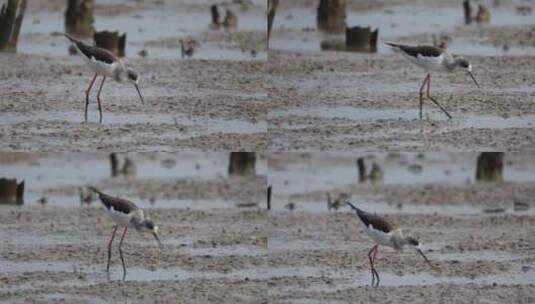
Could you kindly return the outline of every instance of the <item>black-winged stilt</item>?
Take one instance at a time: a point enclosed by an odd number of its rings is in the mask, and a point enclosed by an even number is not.
[[[378,246],[381,245],[393,248],[397,251],[401,251],[405,245],[413,246],[416,250],[432,268],[436,267],[429,261],[420,248],[420,244],[418,240],[409,236],[403,236],[401,229],[396,229],[388,222],[383,218],[366,212],[356,207],[351,202],[346,202],[357,214],[360,219],[366,226],[366,232],[376,243],[368,253],[372,276],[372,287],[378,287],[380,279],[374,265],[375,260],[378,250]]]
[[[126,67],[123,61],[109,51],[95,46],[91,46],[86,44],[81,41],[76,39],[69,35],[64,33],[64,34],[74,45],[86,63],[95,74],[86,92],[85,116],[85,120],[87,123],[87,114],[89,102],[89,93],[98,75],[103,76],[97,95],[97,99],[100,118],[98,122],[102,123],[102,108],[100,98],[100,94],[106,77],[112,77],[119,82],[127,81],[133,83],[138,93],[142,103],[144,102],[138,86],[139,80],[138,74],[131,69]]]
[[[411,62],[424,69],[427,74],[420,88],[420,120],[422,119],[423,101],[423,91],[425,86],[427,85],[426,96],[445,113],[448,118],[452,118],[445,108],[440,105],[437,100],[430,95],[431,75],[431,71],[444,72],[453,72],[459,69],[467,72],[479,88],[479,85],[472,73],[472,66],[467,60],[461,57],[455,57],[440,48],[432,46],[412,46],[390,43],[385,43],[388,45],[395,51],[401,54]]]
[[[90,189],[98,194],[101,201],[103,203],[112,219],[115,223],[112,235],[108,245],[108,258],[106,271],[109,273],[110,262],[111,258],[111,247],[118,227],[125,227],[120,241],[119,248],[120,257],[122,262],[123,270],[123,281],[126,279],[126,267],[123,255],[122,246],[128,227],[133,228],[140,232],[151,232],[162,248],[162,244],[158,236],[158,226],[156,226],[152,220],[146,218],[142,209],[138,208],[134,203],[128,200],[108,195],[103,193],[94,187],[89,187]]]

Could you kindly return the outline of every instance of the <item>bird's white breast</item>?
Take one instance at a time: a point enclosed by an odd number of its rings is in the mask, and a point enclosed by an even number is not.
[[[376,229],[375,230],[371,224],[366,230],[367,234],[377,243],[380,245],[391,247],[394,247],[391,240],[391,236],[390,233],[385,233],[382,231]]]
[[[114,62],[110,64],[96,60],[93,56],[89,59],[84,56],[83,56],[86,62],[91,69],[97,74],[104,76],[112,77],[114,76],[114,72],[117,67],[118,63]]]
[[[428,71],[445,71],[446,69],[444,63],[443,65],[444,59],[444,53],[437,57],[419,55],[416,57],[411,56],[403,52],[402,53],[405,58],[406,58],[413,63],[418,66]]]
[[[122,212],[113,210],[113,207],[110,207],[110,209],[106,211],[108,211],[108,213],[114,222],[120,226],[127,226],[130,224],[131,218],[131,214],[126,214]]]

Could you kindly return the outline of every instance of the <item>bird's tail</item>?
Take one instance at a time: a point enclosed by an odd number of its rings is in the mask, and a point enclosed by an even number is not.
[[[360,212],[360,209],[353,205],[351,202],[347,201],[346,203],[354,210],[358,212]]]
[[[103,193],[96,188],[92,186],[88,186],[88,190],[89,189],[100,195],[103,194]]]
[[[385,44],[391,47],[395,48],[399,48],[401,46],[398,44],[387,42],[385,42]]]
[[[64,36],[72,42],[75,43],[79,42],[78,41],[78,40],[74,38],[70,35],[66,33],[59,33]]]

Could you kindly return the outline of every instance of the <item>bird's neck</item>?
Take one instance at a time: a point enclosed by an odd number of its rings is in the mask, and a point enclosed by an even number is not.
[[[455,68],[459,66],[458,61],[458,59],[450,58],[450,59],[446,61],[445,65],[447,70],[451,72],[451,71],[455,70]]]
[[[126,78],[127,71],[125,66],[123,62],[120,59],[117,63],[118,66],[117,67],[114,71],[113,78],[118,82],[123,82]]]
[[[133,217],[131,221],[135,229],[139,231],[139,230],[143,229],[142,228],[145,224],[145,220],[137,217]]]
[[[408,243],[404,236],[403,235],[401,230],[397,229],[392,232],[392,236],[391,240],[392,242],[393,248],[397,250],[401,250],[405,244],[406,245]]]

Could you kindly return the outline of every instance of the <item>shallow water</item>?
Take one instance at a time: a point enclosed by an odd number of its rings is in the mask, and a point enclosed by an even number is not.
[[[481,250],[482,251],[474,251],[459,253],[461,252],[445,253],[433,253],[433,260],[444,261],[458,261],[463,262],[486,261],[502,262],[507,261],[513,261],[521,258],[522,257],[503,251]]]
[[[369,212],[380,214],[399,214],[422,215],[462,216],[469,216],[473,215],[482,216],[491,216],[502,215],[502,216],[514,214],[521,215],[535,215],[534,207],[524,211],[516,211],[513,206],[485,207],[475,207],[469,204],[459,203],[436,205],[422,205],[400,204],[377,201],[372,201],[358,200],[359,207]],[[310,200],[306,201],[291,199],[279,199],[275,196],[272,202],[272,209],[276,211],[288,211],[287,205],[289,201],[295,204],[293,212],[321,213],[328,212],[337,212],[335,210],[330,211],[327,206],[326,201],[320,202]],[[349,207],[342,204],[338,212],[352,212]],[[501,212],[486,212],[486,210],[491,210],[495,208],[499,208]],[[351,198],[349,200],[356,200]]]
[[[132,124],[143,124],[148,126],[153,125],[187,125],[201,129],[196,133],[203,134],[216,133],[220,132],[245,134],[256,133],[263,133],[267,128],[267,122],[263,121],[256,123],[238,120],[229,120],[214,118],[194,118],[184,115],[158,114],[116,114],[103,111],[103,118],[102,125],[112,126],[116,126]],[[0,115],[0,123],[7,125],[38,121],[55,122],[83,123],[83,113],[66,111],[58,112],[48,111],[50,112],[39,112],[28,115],[8,114]],[[88,121],[96,126],[98,121],[98,112],[94,111],[89,111],[88,116]],[[175,137],[181,137],[174,129],[169,131],[173,131]],[[189,137],[195,134],[188,133],[185,137]]]
[[[272,117],[288,117],[292,116],[305,117],[317,117],[327,119],[343,118],[352,120],[359,123],[373,122],[379,120],[396,120],[400,119],[407,120],[413,120],[418,119],[418,108],[404,110],[395,108],[373,109],[359,107],[341,106],[333,106],[325,107],[320,107],[296,108],[274,111],[269,115]],[[460,113],[449,111],[453,118],[451,121],[446,121],[450,124],[443,129],[446,130],[450,129],[479,128],[520,128],[533,127],[535,124],[535,115],[529,115],[505,117],[493,115],[479,115]],[[428,110],[423,114],[431,119],[445,120],[445,115],[434,107],[432,111]],[[299,124],[292,124],[290,128],[298,128]]]
[[[461,8],[447,8],[420,10],[412,8],[394,8],[387,11],[379,10],[362,12],[349,12],[346,21],[349,27],[355,26],[379,28],[378,54],[392,54],[390,48],[383,43],[402,37],[423,34],[437,34],[441,32],[455,30],[455,28],[464,26],[464,19]],[[270,47],[277,49],[319,51],[322,38],[320,33],[316,31],[316,10],[291,9],[280,13],[274,25],[275,29]],[[479,44],[460,40],[451,44],[448,49],[454,53],[466,55],[518,55],[535,55],[535,47],[512,47],[507,51],[500,47],[496,47],[488,44]],[[492,17],[489,26],[506,26],[535,24],[534,20],[529,16],[521,16],[511,9],[501,9],[491,8]],[[296,30],[311,29],[311,32],[302,34],[307,38],[296,39],[294,35],[285,34],[283,28]],[[277,33],[277,29],[282,31]]]
[[[33,191],[70,185],[95,183],[101,180],[110,178],[110,168],[109,155],[105,153],[76,155],[65,153],[44,155],[33,160],[2,165],[1,168],[3,176],[24,179],[27,184],[27,189]],[[224,153],[213,153],[201,154],[187,153],[175,154],[160,153],[151,155],[135,154],[125,154],[135,162],[138,174],[137,178],[156,179],[179,178],[212,179],[227,175],[228,154]],[[164,163],[169,163],[169,167],[164,166]]]
[[[145,43],[167,39],[177,39],[173,45],[177,45],[179,39],[195,35],[199,35],[203,32],[209,30],[208,26],[211,20],[209,9],[205,13],[191,12],[183,13],[167,9],[164,5],[161,9],[151,9],[108,16],[95,15],[95,29],[100,30],[109,30],[127,34],[126,56],[132,58],[139,57],[136,53],[142,49],[147,50],[149,58],[172,59],[179,59],[181,55],[179,47],[149,46]],[[45,37],[54,32],[64,32],[64,26],[63,22],[64,12],[54,12],[45,11],[32,14],[26,14],[21,30],[21,38],[18,44],[18,53],[63,55],[67,54],[68,43],[64,37]],[[250,53],[235,49],[223,49],[219,43],[203,43],[193,57],[197,59],[257,60],[267,60],[267,53],[263,50],[258,49],[258,54],[253,57]],[[265,30],[265,19],[254,10],[239,13],[239,31],[258,30]],[[40,35],[39,39],[34,39],[36,35]]]
[[[46,191],[67,186],[85,187],[92,184],[96,184],[110,180],[110,162],[108,153],[98,154],[45,154],[32,160],[0,165],[1,177],[22,179],[26,182],[25,197],[25,206],[38,206],[38,200],[44,196],[47,200],[47,204],[41,208],[53,207],[80,208],[80,200],[78,192],[74,195],[52,194]],[[215,180],[228,177],[228,153],[193,153],[186,152],[177,154],[160,153],[140,154],[125,154],[135,162],[137,174],[135,178],[141,180],[157,180],[188,179],[200,181],[205,180]],[[131,197],[140,208],[173,208],[198,210],[221,209],[238,209],[237,202],[216,199],[212,200],[174,199],[159,199],[151,202],[148,198]],[[258,176],[267,175],[267,162],[261,158],[256,161],[256,171]],[[95,200],[91,206],[101,207],[100,203]],[[122,164],[124,156],[120,153],[119,158]]]
[[[222,273],[220,272],[190,271],[175,267],[163,269],[149,270],[144,268],[134,267],[127,268],[127,281],[151,281],[168,280],[177,281],[195,279],[221,279],[242,280],[247,278],[253,280],[263,280],[288,277],[305,278],[328,278],[336,280],[335,284],[329,284],[330,288],[322,284],[323,288],[336,289],[351,288],[370,285],[370,276],[368,271],[356,272],[327,269],[306,266],[304,267],[258,267]],[[480,276],[475,278],[442,276],[428,273],[414,273],[396,274],[385,272],[380,272],[381,286],[422,286],[438,284],[489,284],[496,283],[502,285],[526,285],[535,283],[535,275],[515,272],[495,275]],[[105,278],[104,266],[88,265],[79,265],[67,262],[16,262],[0,260],[0,264],[5,273],[9,273],[13,275],[28,272],[66,272],[83,273],[87,275],[83,282],[70,282],[61,285],[81,286],[104,282]],[[122,268],[119,264],[110,268],[110,280],[122,280]]]
[[[268,179],[274,188],[274,205],[277,209],[277,197],[283,197],[284,205],[288,203],[287,198],[293,194],[304,194],[308,192],[327,191],[333,192],[343,190],[358,182],[358,171],[356,163],[357,158],[367,155],[338,154],[340,158],[337,162],[328,162],[329,157],[318,154],[312,153],[309,159],[287,164],[283,169],[270,171]],[[439,183],[458,184],[475,183],[476,154],[426,153],[424,159],[418,159],[415,154],[407,154],[398,160],[388,160],[387,154],[377,155],[373,160],[364,160],[369,168],[373,161],[380,165],[384,173],[383,184],[416,184]],[[512,182],[535,182],[535,168],[518,166],[504,166],[503,176],[505,181]],[[422,212],[432,213],[437,212],[450,212],[456,214],[466,211],[472,211],[472,213],[481,213],[470,207],[465,207],[459,202],[452,205],[453,209],[447,210],[435,209],[439,207],[423,206]],[[326,211],[326,193],[324,202],[305,202],[308,210],[319,210]],[[378,201],[376,206],[381,206],[393,211],[398,207],[383,206]],[[406,212],[412,207],[404,206]]]

